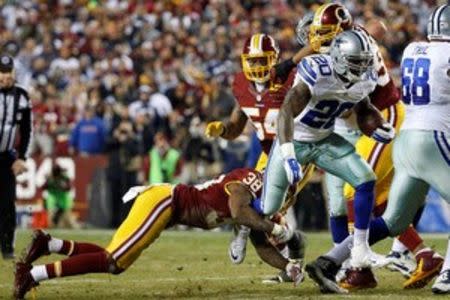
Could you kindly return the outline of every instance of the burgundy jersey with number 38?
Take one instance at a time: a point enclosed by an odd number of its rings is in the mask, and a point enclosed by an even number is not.
[[[269,83],[272,87],[264,89],[261,93],[258,93],[253,83],[246,79],[244,73],[237,73],[233,83],[233,93],[241,109],[252,122],[265,153],[269,154],[271,145],[276,134],[276,123],[279,110],[287,93],[291,87],[295,77],[296,69],[293,69],[285,82],[281,84],[277,84]]]
[[[171,224],[180,224],[203,228],[207,229],[216,227],[231,220],[231,215],[228,202],[229,195],[227,190],[227,186],[232,183],[238,183],[247,188],[249,192],[254,198],[259,197],[262,189],[262,174],[252,169],[243,168],[234,170],[227,174],[224,174],[214,179],[198,185],[189,185],[179,184],[174,188],[172,205],[173,211],[172,220]]]

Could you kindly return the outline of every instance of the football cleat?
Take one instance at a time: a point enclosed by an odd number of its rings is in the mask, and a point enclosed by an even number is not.
[[[391,251],[386,257],[387,262],[388,260],[387,268],[392,271],[399,272],[406,278],[410,278],[412,273],[417,268],[417,264],[413,257],[412,258],[409,251],[407,250],[403,252]]]
[[[350,268],[350,259],[346,259],[342,264],[342,265],[337,274],[336,275],[336,282],[338,282],[338,283],[345,279],[347,270]]]
[[[357,269],[353,268],[347,269],[345,278],[340,282],[340,286],[345,289],[349,290],[364,289],[375,288],[377,285],[377,281],[370,267],[362,268]]]
[[[365,244],[359,244],[361,245],[354,246],[351,250],[351,258],[350,263],[351,267],[356,268],[365,268],[370,267],[371,263],[371,259],[370,258],[372,254],[372,251],[371,251],[369,246]]]
[[[414,272],[412,273],[410,278],[404,283],[403,287],[406,289],[416,289],[425,287],[436,275],[438,275],[444,261],[444,259],[439,254],[432,250],[428,249],[420,252],[416,255],[417,266]]]
[[[229,248],[229,255],[230,259],[233,264],[239,264],[243,262],[245,258],[246,254],[246,250],[247,240],[250,233],[250,228],[245,226],[235,226],[233,232],[234,236],[230,243]]]
[[[15,259],[15,255],[14,252],[2,252],[2,256],[4,260],[11,260]]]
[[[29,291],[35,286],[39,285],[33,278],[30,272],[32,268],[31,264],[29,264],[22,262],[17,262],[15,265],[15,271],[14,290],[13,295],[14,299],[24,299],[25,294]]]
[[[320,256],[314,261],[306,265],[305,269],[309,276],[319,287],[322,293],[338,293],[340,294],[349,292],[345,289],[344,289],[339,286],[335,280],[337,272],[339,271],[339,266],[335,262],[328,258],[324,256]]]
[[[42,256],[50,254],[48,248],[48,244],[52,236],[39,229],[34,231],[32,240],[26,249],[23,260],[27,265],[32,263]]]
[[[280,271],[278,274],[264,279],[262,281],[263,284],[277,284],[287,282],[293,282],[293,279],[288,275],[286,271]]]
[[[450,269],[448,269],[442,271],[435,281],[432,287],[432,292],[436,294],[446,294],[450,293]]]

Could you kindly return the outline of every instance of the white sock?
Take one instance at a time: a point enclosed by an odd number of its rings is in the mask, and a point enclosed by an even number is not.
[[[339,244],[332,248],[329,252],[324,255],[325,256],[330,258],[338,264],[341,265],[346,259],[350,257],[351,249],[351,248],[353,244],[353,236],[349,235],[346,239]]]
[[[449,270],[450,268],[450,240],[449,238],[447,250],[445,258],[444,263],[441,270],[443,271],[445,270]]]
[[[391,251],[396,252],[402,253],[408,250],[408,249],[399,239],[395,238],[394,239],[392,246]]]
[[[354,246],[365,245],[369,246],[368,245],[368,229],[359,229],[355,227],[354,230],[354,240],[353,242]]]
[[[50,253],[59,253],[61,250],[63,246],[63,240],[54,238],[52,237],[48,243],[48,248]]]
[[[49,278],[48,275],[45,265],[40,265],[38,266],[34,266],[31,270],[30,272],[32,277],[33,277],[34,281],[39,282],[43,280],[45,280]]]

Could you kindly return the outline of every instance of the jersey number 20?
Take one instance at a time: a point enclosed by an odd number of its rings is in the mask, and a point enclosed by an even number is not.
[[[351,109],[354,105],[354,103],[348,102],[341,103],[336,100],[323,100],[318,102],[314,108],[306,113],[302,118],[301,121],[302,122],[313,128],[319,129],[327,129],[333,126],[336,118],[340,116],[344,111]]]
[[[430,60],[426,58],[420,58],[416,60],[409,58],[403,60],[402,69],[402,86],[403,102],[407,104],[422,105],[427,105],[430,101],[430,91],[429,78]]]

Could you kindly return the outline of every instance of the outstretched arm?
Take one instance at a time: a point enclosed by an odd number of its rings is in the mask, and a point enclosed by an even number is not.
[[[279,139],[281,145],[291,142],[293,138],[294,118],[300,114],[307,105],[311,97],[310,91],[307,85],[302,82],[300,82],[288,91],[278,116],[278,123],[277,132]]]
[[[220,137],[222,137],[228,140],[232,140],[238,137],[243,131],[247,122],[248,117],[247,116],[241,109],[238,105],[236,105],[233,110],[229,120],[225,122],[224,123],[224,130]]]
[[[274,223],[264,218],[251,208],[250,203],[252,199],[252,195],[244,186],[239,183],[230,183],[227,187],[228,192],[230,193],[229,200],[229,204],[230,210],[232,217],[237,224],[244,225],[249,227],[253,230],[257,230],[271,234],[276,226]]]
[[[248,118],[238,105],[236,105],[233,110],[229,120],[225,122],[220,121],[216,121],[208,123],[205,133],[207,137],[219,137],[219,136],[228,140],[232,140],[238,137],[243,131],[247,122]]]
[[[297,65],[303,58],[309,55],[314,54],[314,52],[311,47],[308,45],[299,50],[294,56],[274,66],[275,74],[275,78],[280,78],[283,83],[287,78],[288,78],[289,74]]]
[[[264,232],[251,230],[250,234],[250,238],[252,243],[253,244],[258,255],[263,261],[271,266],[281,270],[285,270],[286,266],[289,262],[286,258],[284,258],[278,250],[268,241],[267,237]]]

